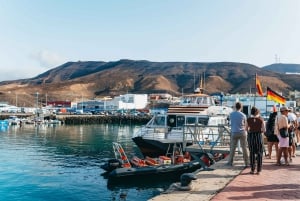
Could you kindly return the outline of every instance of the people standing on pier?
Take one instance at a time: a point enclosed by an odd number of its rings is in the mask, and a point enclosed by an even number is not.
[[[230,147],[230,152],[227,165],[232,166],[236,148],[239,141],[242,149],[245,167],[249,167],[249,159],[247,147],[247,133],[246,129],[247,123],[247,119],[246,115],[242,112],[241,113],[242,105],[239,101],[235,105],[235,107],[236,111],[232,112],[230,115],[231,134]]]
[[[275,125],[275,121],[277,114],[277,112],[275,108],[272,113],[269,116],[268,120],[266,124],[266,130],[265,134],[267,138],[268,146],[268,158],[271,159],[272,157],[272,151],[274,145],[275,147],[276,154],[276,158],[277,160],[278,152],[278,145],[279,141],[277,135],[274,134]]]
[[[265,128],[264,121],[262,117],[260,117],[260,113],[258,109],[256,107],[252,107],[251,110],[251,115],[252,116],[247,119],[247,125],[246,129],[248,133],[248,137],[247,138],[249,151],[250,159],[250,165],[251,169],[250,174],[254,174],[255,169],[257,170],[257,174],[261,174],[260,173],[262,169],[263,149],[264,151],[263,144],[263,138],[262,134],[265,132]]]
[[[295,132],[296,136],[296,145],[299,146],[300,144],[300,112],[298,112],[296,113],[297,119],[297,125],[298,125],[296,130],[296,134]]]
[[[280,115],[278,115],[275,121],[275,132],[274,132],[277,136],[279,140],[279,148],[278,152],[276,165],[280,166],[281,164],[281,159],[283,153],[285,164],[285,165],[289,165],[288,158],[289,139],[289,137],[281,137],[280,132],[279,130],[282,128],[288,129],[289,128],[288,117],[288,109],[286,106],[282,106],[280,109]]]
[[[297,117],[295,113],[293,112],[293,108],[291,107],[289,108],[288,109],[288,121],[290,124],[290,126],[288,130],[289,134],[289,149],[288,147],[289,159],[291,163],[292,161],[292,157],[295,157],[296,147],[296,137],[295,135],[296,129],[298,126]]]

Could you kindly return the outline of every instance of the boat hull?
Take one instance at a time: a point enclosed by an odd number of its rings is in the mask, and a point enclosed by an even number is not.
[[[118,168],[108,173],[108,178],[110,182],[119,181],[123,179],[137,179],[139,180],[145,178],[158,179],[170,177],[175,178],[180,178],[181,174],[186,173],[190,173],[195,171],[201,168],[201,164],[200,162],[195,160],[190,162],[179,164],[166,164],[155,166],[134,167],[128,168]]]
[[[132,139],[134,142],[139,148],[144,157],[148,156],[152,157],[156,157],[167,154],[167,152],[172,153],[174,145],[178,147],[183,147],[183,143],[182,142],[174,141],[163,142],[159,140],[157,140],[145,139],[139,136],[137,137],[132,138]],[[185,145],[188,146],[192,144],[193,143],[189,142]]]

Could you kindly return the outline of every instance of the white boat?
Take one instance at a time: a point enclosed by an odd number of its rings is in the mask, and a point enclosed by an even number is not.
[[[220,132],[218,126],[221,125],[228,125],[228,115],[232,112],[232,108],[224,106],[219,106],[215,105],[214,97],[199,92],[193,94],[182,96],[181,100],[179,105],[170,105],[166,114],[159,114],[154,116],[149,122],[133,135],[132,139],[139,148],[144,156],[152,156],[163,155],[172,152],[174,144],[182,147],[184,142],[186,146],[193,144],[194,141],[193,136],[188,136],[184,135],[184,125],[203,125],[208,127],[201,130],[201,134],[198,140],[200,142],[212,142],[215,140],[212,134]]]
[[[46,121],[45,120],[45,124],[47,124],[52,125],[50,124],[55,125],[61,125],[62,122],[60,120],[56,119],[51,119]]]
[[[6,120],[9,122],[9,125],[20,125],[21,119],[16,116],[12,115],[14,116],[8,116],[10,117]]]

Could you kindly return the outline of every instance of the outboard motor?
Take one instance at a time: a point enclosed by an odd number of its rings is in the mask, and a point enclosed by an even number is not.
[[[101,164],[101,168],[109,172],[117,168],[123,167],[122,166],[121,160],[120,162],[119,160],[114,158],[115,159],[110,159],[105,163],[102,165]]]

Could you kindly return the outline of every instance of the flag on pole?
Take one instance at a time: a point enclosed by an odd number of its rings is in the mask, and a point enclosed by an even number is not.
[[[267,87],[267,98],[268,100],[272,100],[276,102],[281,104],[285,104],[286,103],[286,99],[282,96],[277,93],[271,89],[272,88]]]
[[[256,73],[255,78],[256,83],[257,93],[261,96],[263,96],[263,93],[261,84],[259,79],[258,78],[257,74]]]

